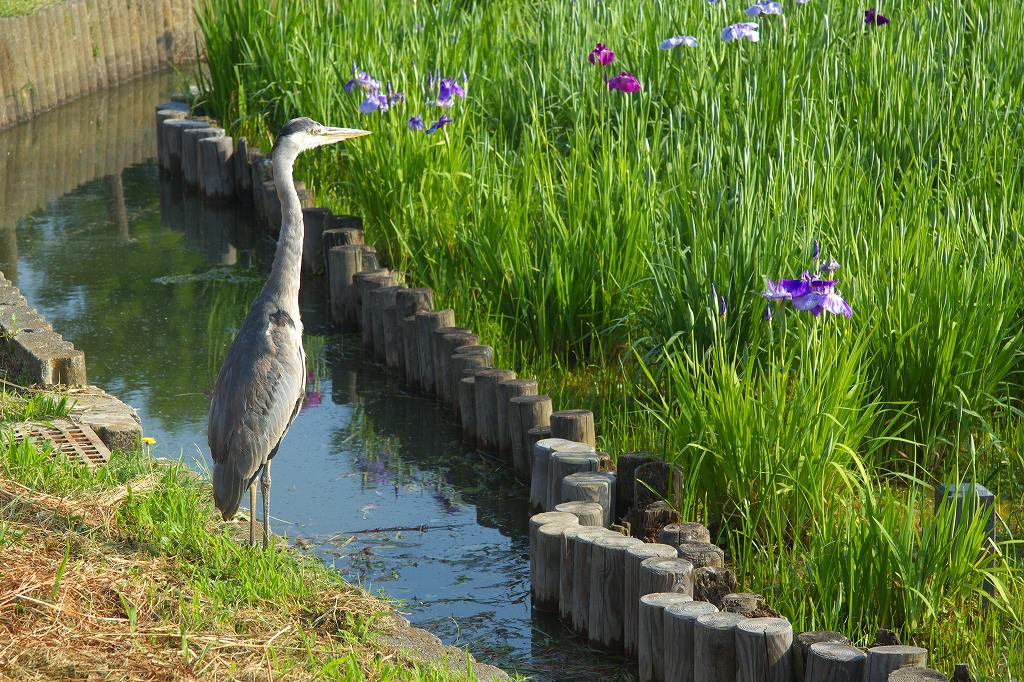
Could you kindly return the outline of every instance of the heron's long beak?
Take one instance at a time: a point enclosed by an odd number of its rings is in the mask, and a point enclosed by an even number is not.
[[[320,135],[326,139],[326,141],[331,143],[358,137],[369,135],[370,131],[355,129],[332,127],[324,127]]]

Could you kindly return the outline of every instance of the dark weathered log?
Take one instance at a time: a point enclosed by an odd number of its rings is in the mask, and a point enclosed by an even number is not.
[[[658,532],[658,541],[663,544],[667,544],[678,548],[679,544],[696,542],[705,543],[710,543],[710,532],[704,525],[694,522],[685,522],[683,523],[675,523],[667,525]]]
[[[423,311],[416,313],[417,327],[417,350],[419,357],[419,368],[420,386],[426,394],[436,394],[436,383],[432,341],[433,331],[442,327],[454,327],[454,312],[449,309],[439,311]]]
[[[364,269],[370,270],[382,268],[382,262],[375,248],[369,245],[359,245],[363,253],[363,257]]]
[[[691,562],[695,568],[702,568],[707,566],[724,567],[724,551],[715,545],[710,543],[683,543],[677,547],[680,558],[684,558]]]
[[[561,496],[562,481],[567,476],[577,473],[598,473],[600,459],[591,446],[581,443],[570,442],[555,449],[550,458],[546,499],[547,508],[552,509],[559,503],[578,500],[564,500]]]
[[[634,497],[634,506],[642,510],[652,503],[660,501],[666,501],[674,508],[679,508],[682,496],[683,473],[680,468],[664,461],[656,461],[643,464],[635,468]]]
[[[182,178],[185,183],[192,187],[198,187],[200,179],[199,140],[215,137],[224,137],[225,131],[221,128],[207,127],[205,128],[193,128],[185,130],[182,137],[181,156]]]
[[[354,314],[353,277],[362,270],[362,260],[360,250],[356,247],[334,247],[328,253],[328,275],[331,315],[334,326],[344,331],[355,331],[357,326]]]
[[[434,331],[433,336],[435,355],[435,377],[437,382],[436,389],[439,403],[453,411],[453,405],[458,399],[453,390],[454,386],[451,371],[451,358],[459,350],[465,347],[476,346],[480,340],[478,335],[474,334],[468,328],[454,327],[444,327]]]
[[[892,672],[888,677],[889,682],[948,682],[947,676],[942,673],[930,668],[920,667],[915,666],[902,668]]]
[[[303,224],[302,266],[304,272],[318,274],[320,270],[329,267],[322,238],[324,218],[329,213],[329,209],[318,207],[302,208]]]
[[[644,594],[640,599],[638,617],[638,661],[640,682],[665,682],[665,665],[664,608],[675,606],[693,600],[689,595],[669,592]]]
[[[729,593],[722,598],[721,611],[737,613],[748,618],[753,618],[763,616],[768,614],[761,613],[767,605],[764,596],[759,594],[746,592],[744,593]]]
[[[664,661],[666,682],[693,682],[695,660],[693,635],[696,619],[702,615],[715,613],[719,610],[709,602],[691,601],[666,607],[664,611]]]
[[[624,655],[635,658],[637,654],[638,636],[638,623],[639,601],[642,594],[640,587],[640,576],[642,562],[652,557],[673,558],[678,556],[674,547],[654,543],[646,543],[626,549],[624,557],[624,613],[623,622],[624,626],[623,641]]]
[[[574,409],[576,410],[563,410],[552,413],[550,422],[552,430],[552,437],[561,438],[572,441],[585,443],[596,449],[596,439],[593,413],[588,410]]]
[[[624,604],[623,600],[625,551],[630,547],[643,544],[640,540],[615,533],[610,533],[593,539],[591,550],[591,560],[587,635],[591,643],[613,652],[622,649],[623,629]]]
[[[477,446],[481,450],[492,453],[497,453],[497,403],[498,397],[497,386],[500,381],[515,379],[517,375],[513,371],[505,369],[489,369],[478,373],[476,384],[476,412]],[[549,511],[551,507],[546,507],[542,511]]]
[[[831,643],[850,644],[849,640],[844,636],[838,633],[829,631],[813,631],[795,634],[792,651],[794,676],[795,682],[804,682],[805,676],[807,655],[810,648],[813,644],[826,642]]]
[[[551,454],[559,447],[570,443],[564,439],[554,438],[547,438],[536,442],[533,446],[532,455],[530,499],[530,511],[548,511],[547,501]]]
[[[466,375],[466,371],[472,369],[488,369],[493,368],[493,348],[485,345],[467,345],[458,348],[449,360],[448,367],[452,388],[452,393],[457,394],[457,385]],[[455,415],[461,419],[462,413],[462,404],[453,405]]]
[[[385,330],[386,311],[394,305],[396,293],[404,287],[394,285],[383,287],[370,292],[369,296],[370,310],[370,322],[372,329],[372,352],[375,359],[381,362],[386,361]]]
[[[791,682],[793,673],[791,649],[793,642],[793,627],[786,618],[750,618],[739,623],[736,630],[737,682]]]
[[[904,645],[884,646],[872,647],[868,650],[864,670],[864,682],[888,682],[890,673],[901,668],[910,666],[927,667],[928,651],[919,647]]]
[[[867,656],[863,651],[847,644],[832,642],[813,643],[807,650],[805,679],[809,682],[863,682],[864,666]]]
[[[530,567],[531,588],[538,583],[537,540],[537,533],[541,526],[551,523],[555,523],[565,525],[574,525],[573,522],[576,517],[570,514],[554,512],[544,512],[530,517],[528,525],[528,539],[529,545]]]
[[[393,286],[395,282],[394,275],[388,270],[378,269],[369,271],[364,264],[362,271],[353,276],[354,298],[354,315],[358,321],[362,344],[365,349],[372,350],[373,334],[371,308],[369,304],[370,292],[388,286]]]
[[[685,594],[692,597],[693,591],[693,577],[694,567],[689,561],[676,557],[652,557],[645,560],[641,563],[639,579],[639,591],[641,595],[653,593],[674,593]]]
[[[576,518],[570,515],[571,522],[563,520],[542,525],[537,529],[535,550],[537,559],[536,576],[533,592],[533,606],[537,611],[549,613],[557,613],[559,608],[560,566],[562,530],[578,525]]]
[[[324,254],[331,248],[338,246],[364,246],[363,231],[349,228],[339,229],[327,229],[326,226],[332,217],[329,211],[324,216],[321,223],[322,229],[320,236],[320,249]],[[310,256],[311,260],[317,258],[317,252]]]
[[[385,363],[388,369],[396,372],[404,376],[404,343],[400,316],[396,304],[392,303],[385,308],[383,314],[384,347]],[[396,293],[400,293],[406,288],[400,287]]]
[[[571,513],[577,517],[581,526],[591,526],[602,527],[603,517],[603,511],[598,503],[575,501],[573,502],[566,502],[556,505],[554,509],[557,512],[564,512]]]
[[[572,627],[572,623],[574,584],[574,548],[577,539],[581,533],[584,538],[588,537],[595,538],[608,532],[607,530],[598,526],[584,526],[568,526],[562,535],[559,592],[559,616],[566,625]]]
[[[510,401],[517,397],[538,395],[538,385],[536,380],[527,378],[499,381],[497,388],[497,437],[498,453],[504,460],[513,461],[513,442],[521,434],[512,432],[510,415],[511,409]]]
[[[614,488],[615,476],[613,472],[592,472],[572,474],[564,477],[561,483],[561,497],[560,502],[575,501],[583,501],[596,502],[601,505],[605,515],[604,522],[605,527],[610,524],[614,514],[612,492]]]
[[[417,343],[418,337],[416,330],[415,313],[433,310],[433,293],[431,289],[425,288],[408,288],[396,293],[395,305],[396,315],[401,319],[403,360],[402,365],[406,382],[413,387],[420,385],[420,368]]]
[[[163,121],[183,119],[186,117],[188,112],[180,109],[159,109],[156,113],[157,150],[158,156],[159,166],[162,170],[167,171],[171,170],[168,142],[163,124]]]
[[[352,229],[362,231],[364,227],[362,217],[355,215],[337,215],[333,214],[329,214],[325,222],[325,230],[344,229]]]
[[[967,665],[962,663],[959,663],[955,665],[952,682],[975,682],[975,681],[970,672]]]
[[[476,447],[475,402],[475,377],[465,377],[460,382],[458,391],[460,408],[460,419],[462,439],[463,443],[471,447]]]
[[[891,630],[884,628],[878,628],[871,647],[900,645],[902,643],[897,633]]]
[[[699,601],[705,601],[711,603],[721,609],[723,598],[736,590],[737,584],[736,577],[732,570],[725,568],[710,566],[695,568],[694,577],[694,600]]]
[[[679,513],[664,501],[660,501],[649,504],[645,507],[634,506],[632,513],[632,531],[634,535],[648,541],[656,541],[657,535],[661,528],[679,521]]]
[[[204,121],[182,118],[165,120],[162,124],[167,145],[168,171],[175,175],[181,175],[183,171],[182,162],[184,135],[185,130],[208,129],[210,125]]]
[[[530,472],[532,465],[532,441],[529,431],[536,427],[547,427],[552,409],[551,398],[546,395],[525,395],[511,398],[509,402],[509,428],[512,439],[512,455],[514,470],[517,478],[524,483],[531,483]]]
[[[233,157],[235,178],[236,182],[236,197],[249,205],[252,199],[252,170],[248,143],[246,138],[242,137],[236,140],[236,148]]]
[[[641,465],[657,460],[652,452],[645,451],[620,454],[617,459],[616,464],[617,479],[616,484],[616,507],[619,518],[626,518],[634,504],[635,469]]]
[[[694,628],[694,682],[725,682],[736,679],[737,671],[735,635],[738,623],[745,620],[741,615],[729,613],[714,613],[697,617]]]
[[[571,544],[573,553],[572,594],[569,618],[567,622],[575,631],[585,636],[587,631],[589,615],[590,572],[592,564],[592,546],[595,539],[612,533],[605,528],[595,528],[586,532],[578,532]]]

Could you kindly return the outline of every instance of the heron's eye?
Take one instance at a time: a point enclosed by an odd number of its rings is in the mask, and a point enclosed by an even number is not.
[[[315,127],[312,129],[312,133],[316,135],[319,135],[323,133],[322,127],[317,126],[319,127]]]

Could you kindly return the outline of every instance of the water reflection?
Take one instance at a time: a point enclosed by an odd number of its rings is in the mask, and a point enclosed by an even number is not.
[[[0,268],[17,282],[34,306],[86,353],[91,381],[117,394],[138,408],[159,455],[207,462],[205,427],[208,393],[229,344],[258,289],[274,243],[252,230],[252,216],[230,207],[205,205],[179,184],[162,179],[153,161],[152,110],[171,82],[151,79],[126,86],[0,134],[0,185],[7,201],[0,203]],[[316,555],[367,587],[403,600],[412,620],[450,643],[468,646],[483,660],[545,680],[618,679],[624,674],[620,659],[574,648],[558,624],[532,618],[529,608],[527,546],[527,496],[503,464],[462,450],[455,425],[437,407],[361,357],[358,340],[328,335],[326,293],[321,282],[303,281],[301,297],[309,375],[308,398],[280,452],[274,471],[276,530],[307,539]],[[51,162],[68,145],[79,151],[74,164]]]

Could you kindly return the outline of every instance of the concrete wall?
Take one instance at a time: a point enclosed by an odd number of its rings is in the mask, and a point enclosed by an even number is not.
[[[41,9],[32,15],[0,19],[0,129],[28,119],[35,114],[61,105],[96,90],[121,83],[168,66],[197,59],[196,24],[193,12],[194,0],[70,0]]]

